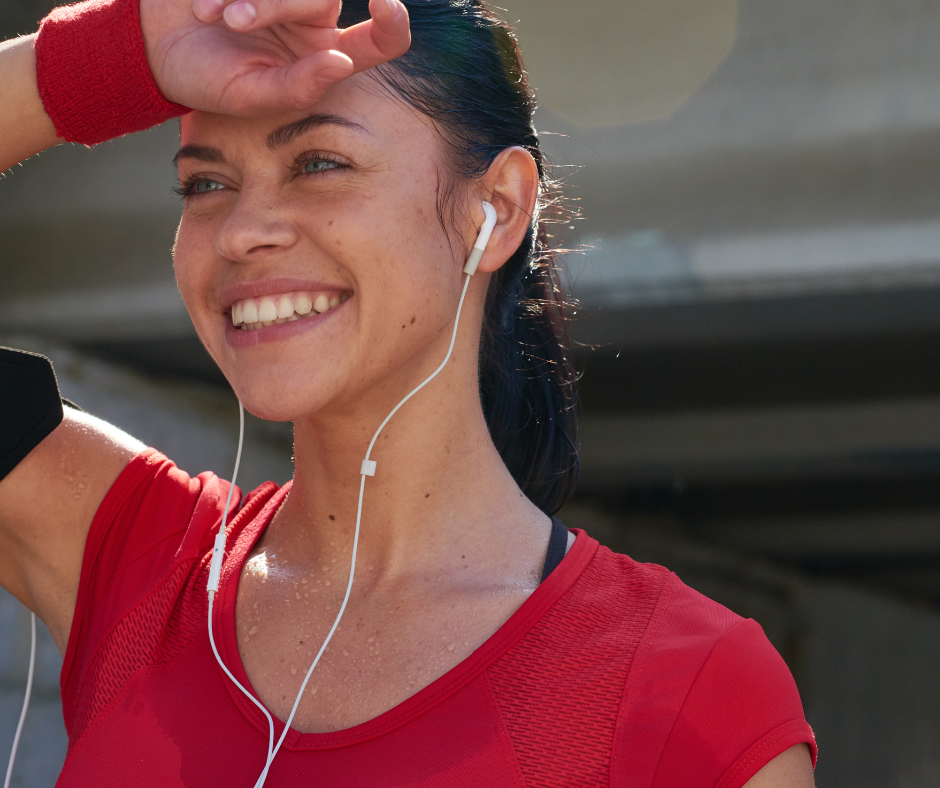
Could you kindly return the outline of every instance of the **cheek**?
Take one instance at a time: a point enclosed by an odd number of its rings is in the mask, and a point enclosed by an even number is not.
[[[213,235],[205,223],[189,221],[184,217],[179,226],[173,251],[174,269],[179,290],[199,335],[204,342],[209,338],[204,335],[203,325],[208,318],[209,310],[206,299],[214,254]]]

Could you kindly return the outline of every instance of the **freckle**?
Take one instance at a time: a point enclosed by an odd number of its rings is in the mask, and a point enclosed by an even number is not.
[[[430,494],[431,493],[428,493],[424,495],[425,499],[429,498]]]
[[[259,628],[256,625],[249,630],[249,636],[253,635],[257,633]]]
[[[335,515],[331,514],[330,513],[329,518],[331,521],[335,521]]]
[[[334,222],[334,220],[329,220],[328,225],[328,226],[332,226]]]
[[[402,325],[402,329],[404,329],[407,327],[404,325]]]
[[[412,316],[410,323],[411,324],[413,325],[416,321],[416,316]]]

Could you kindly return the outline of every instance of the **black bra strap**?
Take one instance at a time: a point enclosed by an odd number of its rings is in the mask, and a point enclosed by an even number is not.
[[[540,583],[545,580],[558,565],[565,556],[567,547],[568,535],[569,533],[567,529],[558,518],[552,517],[552,530],[545,562]]]

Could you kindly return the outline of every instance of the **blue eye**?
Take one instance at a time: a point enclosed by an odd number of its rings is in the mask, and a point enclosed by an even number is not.
[[[336,162],[320,158],[313,158],[304,163],[302,170],[305,174],[313,174],[335,169],[340,165]]]
[[[192,193],[202,194],[223,189],[225,188],[223,185],[216,181],[208,179],[201,179],[192,184]]]

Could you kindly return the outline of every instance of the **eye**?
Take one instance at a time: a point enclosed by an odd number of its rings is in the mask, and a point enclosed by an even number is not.
[[[222,190],[226,188],[223,184],[210,178],[197,176],[194,176],[183,181],[176,187],[174,187],[172,191],[185,199],[196,195],[200,195]]]
[[[315,174],[339,168],[340,166],[338,162],[328,159],[320,157],[316,157],[308,160],[303,164],[302,171],[305,174]]]
[[[202,194],[223,189],[225,188],[221,183],[207,178],[197,179],[192,185],[191,193],[198,194]]]

